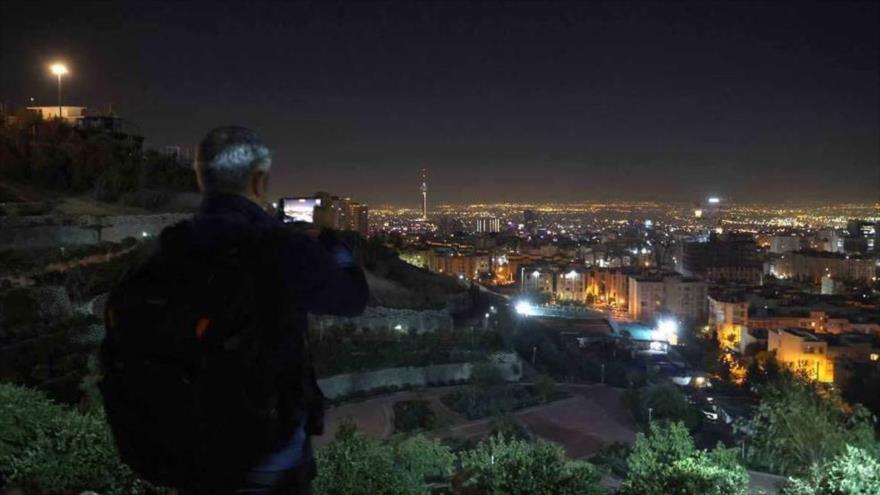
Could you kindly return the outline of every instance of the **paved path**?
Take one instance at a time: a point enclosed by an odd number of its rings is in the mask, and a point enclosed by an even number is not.
[[[596,385],[572,385],[562,384],[561,388],[573,396],[570,398],[518,411],[513,416],[538,436],[561,445],[572,458],[589,457],[604,445],[616,442],[633,443],[636,428],[621,400],[621,391],[608,387]],[[439,437],[450,436],[467,439],[483,437],[491,432],[490,418],[469,421],[462,415],[449,409],[440,401],[440,397],[462,386],[452,386],[390,394],[371,398],[361,402],[339,406],[327,411],[327,434],[316,439],[316,445],[323,445],[331,441],[340,422],[346,418],[352,419],[360,430],[372,436],[383,438],[393,434],[393,403],[405,400],[428,400],[437,415],[445,419],[449,426],[431,433]]]

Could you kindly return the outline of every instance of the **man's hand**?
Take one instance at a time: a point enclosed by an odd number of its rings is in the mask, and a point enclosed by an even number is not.
[[[317,240],[321,232],[321,230],[318,226],[313,223],[307,222],[292,222],[290,223],[285,223],[284,226],[294,232],[302,234],[310,238],[310,239]]]

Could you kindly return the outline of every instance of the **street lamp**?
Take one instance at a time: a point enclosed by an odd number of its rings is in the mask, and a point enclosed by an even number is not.
[[[68,71],[65,65],[60,63],[55,63],[50,66],[51,72],[56,75],[58,80],[58,102],[59,118],[62,118],[62,87],[61,83],[63,75],[67,75]]]

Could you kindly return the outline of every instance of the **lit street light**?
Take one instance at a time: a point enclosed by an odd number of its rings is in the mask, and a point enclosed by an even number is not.
[[[65,65],[60,63],[55,63],[50,66],[51,73],[57,75],[58,83],[58,102],[59,118],[62,118],[62,76],[67,74],[68,71]]]

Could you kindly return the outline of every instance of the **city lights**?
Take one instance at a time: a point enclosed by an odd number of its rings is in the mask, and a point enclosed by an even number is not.
[[[672,345],[677,345],[678,341],[678,335],[679,327],[677,321],[667,318],[665,318],[658,321],[657,325],[652,333],[652,338],[656,341],[667,342]]]
[[[525,316],[530,316],[535,314],[535,310],[534,306],[530,303],[526,301],[521,301],[515,304],[515,311],[519,314]]]

